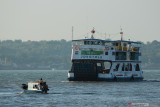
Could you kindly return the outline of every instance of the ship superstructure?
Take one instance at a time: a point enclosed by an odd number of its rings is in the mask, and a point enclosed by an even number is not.
[[[71,81],[78,80],[76,81],[83,80],[93,80],[97,81],[98,80],[115,81],[124,80],[122,81],[135,80],[143,80],[143,74],[141,66],[141,53],[140,42],[126,41],[122,40],[122,35],[121,40],[113,41],[97,39],[94,38],[93,34],[95,33],[94,29],[91,31],[92,35],[90,39],[86,39],[72,40],[72,53],[71,58],[72,64],[71,69],[68,73],[68,79]],[[124,33],[120,32],[121,35]]]

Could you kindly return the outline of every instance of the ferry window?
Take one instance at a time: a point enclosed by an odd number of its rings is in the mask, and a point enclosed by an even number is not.
[[[95,45],[99,44],[97,43],[99,42],[95,41]]]
[[[89,44],[92,45],[94,43],[91,41],[89,41]]]
[[[137,52],[130,52],[130,60],[138,60],[139,53]]]
[[[125,67],[125,66],[124,62],[122,66],[122,71],[124,71]]]
[[[104,41],[103,43],[102,41],[102,45],[105,45]]]
[[[93,45],[95,45],[95,41],[93,41]]]
[[[89,41],[86,41],[86,45],[90,44],[89,43]]]
[[[114,71],[118,71],[119,65],[121,64],[117,64],[114,70]]]
[[[128,71],[129,69],[129,65],[128,63],[125,67],[125,71]]]
[[[116,43],[116,46],[118,46],[118,43]]]
[[[104,68],[106,69],[110,69],[111,63],[109,62],[104,62]]]
[[[130,62],[129,67],[129,71],[132,71],[132,64]]]
[[[101,64],[102,63],[97,63],[97,67],[98,65],[100,68]]]
[[[38,89],[38,85],[33,85],[33,89]]]
[[[88,41],[88,45],[90,45],[90,41]]]
[[[98,40],[97,45],[100,45],[100,41],[99,42]]]
[[[112,55],[115,55],[115,52],[112,52]]]
[[[125,47],[128,45],[125,43],[122,45]]]
[[[93,41],[91,41],[91,45],[93,45]]]
[[[110,43],[106,42],[105,41],[105,45],[110,45]]]
[[[111,50],[115,49],[113,48],[112,46]]]
[[[138,60],[139,55],[140,54],[136,52],[135,55],[135,60]]]
[[[126,52],[116,52],[116,60],[126,60]]]
[[[77,44],[82,45],[84,45],[84,43],[85,42],[81,41]]]
[[[90,43],[88,41],[84,41],[84,44],[87,45]]]
[[[78,51],[75,51],[75,54],[78,54]]]
[[[139,64],[136,64],[136,69],[134,70],[139,71],[140,71]]]
[[[108,52],[105,52],[105,55],[108,55]]]
[[[117,43],[112,43],[112,46],[115,46],[116,44]]]
[[[99,63],[97,63],[97,71],[102,71],[103,69],[102,65],[99,61]]]
[[[96,45],[96,42],[94,41],[92,41],[92,45]]]

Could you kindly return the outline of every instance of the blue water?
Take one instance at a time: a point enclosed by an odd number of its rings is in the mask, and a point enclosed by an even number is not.
[[[160,70],[145,70],[144,73],[144,81],[140,82],[94,82],[96,81],[89,82],[91,81],[85,82],[69,82],[67,79],[67,71],[58,71],[38,70],[1,70],[0,73],[0,107],[26,107],[30,106],[35,107],[42,107],[40,106],[47,107],[90,107],[125,107],[130,105],[127,103],[132,103],[131,106],[136,107],[150,106],[153,107],[160,107]],[[46,80],[50,90],[49,90],[48,94],[24,94],[22,93],[21,84],[26,83],[30,81],[36,81],[40,79],[42,77],[45,82]]]

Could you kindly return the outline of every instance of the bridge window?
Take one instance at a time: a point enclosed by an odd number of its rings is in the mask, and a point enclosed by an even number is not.
[[[116,46],[119,46],[118,42],[117,44],[116,42]]]
[[[126,52],[116,52],[116,60],[126,60]]]
[[[87,43],[87,41],[84,41],[84,45],[88,44]]]
[[[103,45],[106,44],[102,41],[84,41],[84,45]]]
[[[125,43],[122,45],[125,47],[128,45]]]
[[[130,60],[138,60],[138,58],[140,54],[137,52],[130,52]]]
[[[100,41],[99,42],[98,40],[97,45],[100,45]]]
[[[84,45],[84,42],[82,41],[75,41],[71,43],[74,45]]]

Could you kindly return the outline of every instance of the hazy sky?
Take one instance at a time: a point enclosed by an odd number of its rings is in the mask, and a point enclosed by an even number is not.
[[[109,38],[109,33],[111,39],[120,39],[120,35],[118,34],[120,31],[120,25],[124,32],[124,39],[130,39],[134,41],[142,41],[144,42],[149,41],[156,40],[160,41],[160,0],[0,0],[0,40],[5,40],[9,39],[11,40],[20,39],[25,41],[28,40],[58,40],[62,39],[71,40],[71,36],[72,32],[71,31],[72,26],[74,26],[74,39],[78,39],[83,38],[88,35],[90,36],[90,30],[94,27],[96,31],[95,37],[98,38],[104,39],[106,34],[106,38]]]

